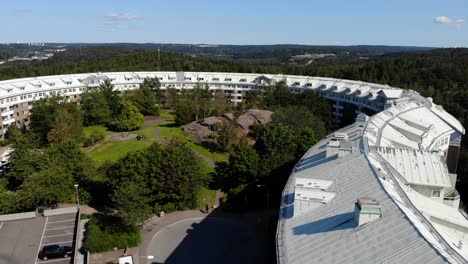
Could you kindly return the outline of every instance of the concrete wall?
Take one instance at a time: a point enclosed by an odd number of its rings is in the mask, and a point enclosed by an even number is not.
[[[50,216],[61,215],[66,214],[77,213],[78,211],[77,207],[73,206],[74,207],[68,207],[64,208],[54,209],[44,210],[44,216]]]
[[[20,213],[4,215],[0,215],[0,222],[7,221],[19,220],[26,219],[34,218],[36,217],[36,213],[34,212],[27,212],[23,213]]]

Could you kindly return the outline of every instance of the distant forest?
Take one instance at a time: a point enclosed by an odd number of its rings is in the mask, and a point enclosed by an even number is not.
[[[419,92],[423,95],[433,97],[435,102],[441,105],[468,127],[468,49],[461,48],[409,51],[392,53],[376,54],[365,60],[353,60],[349,62],[338,62],[328,61],[306,65],[298,65],[287,63],[280,63],[281,59],[262,60],[270,62],[258,63],[221,59],[217,56],[197,56],[166,52],[132,50],[123,45],[108,47],[104,46],[77,48],[73,48],[65,52],[59,53],[50,60],[34,63],[11,65],[0,65],[0,80],[32,76],[92,72],[119,71],[200,71],[235,72],[256,73],[277,73],[328,77],[357,80],[386,84],[407,89],[412,89]],[[468,204],[468,140],[464,139],[462,143],[458,170],[459,180],[457,187],[463,198],[464,204]],[[260,56],[278,56],[274,53],[291,53],[292,46],[284,49],[267,50],[263,55],[261,51],[256,51]]]

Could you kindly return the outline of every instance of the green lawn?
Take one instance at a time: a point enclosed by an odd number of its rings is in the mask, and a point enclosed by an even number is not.
[[[116,132],[109,131],[106,127],[98,125],[94,126],[84,127],[83,130],[83,135],[85,138],[91,136],[94,131],[101,131],[103,135],[109,135],[114,133]]]
[[[135,151],[143,149],[151,145],[154,141],[153,137],[155,129],[155,125],[135,131],[129,133],[136,134],[140,134],[145,135],[146,139],[142,140],[138,140],[134,138],[124,141],[119,141],[111,138],[107,138],[97,143],[99,145],[89,148],[83,150],[99,164],[101,164],[107,160],[112,161],[116,161],[124,156],[131,151]],[[101,126],[95,126],[91,127],[85,127],[85,135],[94,129],[102,129],[107,133],[104,135],[118,134],[121,132],[112,132]]]
[[[202,146],[195,142],[179,127],[175,126],[174,121],[166,121],[158,124],[159,128],[159,136],[162,138],[170,138],[174,137],[179,138],[183,140],[187,143],[189,147],[208,157],[216,162],[222,162],[228,160],[228,156],[226,153],[218,152],[214,152]]]
[[[99,145],[83,150],[100,165],[107,160],[116,161],[132,151],[140,150],[152,144],[155,140],[154,135],[157,126],[159,130],[159,137],[167,139],[174,137],[178,138],[186,142],[189,147],[216,162],[228,161],[228,155],[225,153],[217,152],[213,152],[190,139],[182,130],[182,129],[174,124],[174,121],[170,120],[151,124],[149,127],[135,131],[129,132],[133,134],[140,134],[145,135],[146,139],[142,140],[138,140],[135,138],[124,141],[118,141],[108,137],[96,144]],[[105,136],[120,133],[118,132],[113,132],[102,126],[94,126],[90,127],[84,127],[84,133],[85,137],[90,135],[95,130],[102,130]],[[209,173],[215,171],[203,160],[201,165],[204,172]],[[161,116],[163,113],[169,118],[173,113],[163,110]]]
[[[169,110],[164,109],[160,110],[160,117],[170,118],[175,119],[175,115],[173,110]]]
[[[216,190],[211,190],[204,187],[199,190],[197,198],[197,208],[204,210],[206,206],[206,203],[208,203],[209,207],[212,208],[216,198]]]

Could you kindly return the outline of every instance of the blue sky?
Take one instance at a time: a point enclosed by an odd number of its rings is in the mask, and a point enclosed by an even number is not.
[[[366,44],[430,46],[445,47],[468,47],[468,1],[464,0],[284,0],[185,0],[72,0],[22,0],[4,1],[0,4],[0,42],[147,42],[170,43],[250,44],[276,44],[349,45]]]

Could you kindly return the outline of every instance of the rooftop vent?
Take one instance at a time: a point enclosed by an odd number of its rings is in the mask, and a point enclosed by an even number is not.
[[[356,122],[359,127],[364,127],[367,122],[369,118],[370,117],[363,113],[359,113],[361,114],[358,114],[356,118]]]
[[[357,226],[361,226],[367,223],[381,218],[382,216],[382,212],[380,204],[375,199],[371,198],[359,198],[355,204],[354,220],[359,225]]]
[[[326,152],[326,158],[331,157],[337,155],[339,156],[337,157],[342,157],[352,153],[353,149],[353,145],[351,141],[348,141],[348,135],[345,133],[335,133],[335,134],[331,139],[327,145]]]
[[[336,134],[335,132],[333,138],[340,141],[347,141],[348,139],[348,135],[345,133],[340,132],[336,132]]]

